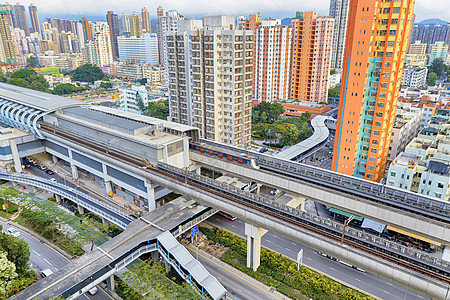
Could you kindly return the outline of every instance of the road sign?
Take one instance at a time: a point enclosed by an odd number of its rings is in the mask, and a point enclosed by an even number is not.
[[[191,229],[191,238],[195,237],[198,233],[198,225],[196,226]]]
[[[297,257],[298,271],[299,269],[299,267],[302,266],[303,253],[303,249],[302,249],[298,252]]]

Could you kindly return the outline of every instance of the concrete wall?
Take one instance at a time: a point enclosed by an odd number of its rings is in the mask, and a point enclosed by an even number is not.
[[[410,213],[405,213],[404,211],[390,207],[386,207],[358,198],[341,193],[331,189],[323,188],[319,189],[315,186],[288,178],[278,174],[273,174],[217,159],[191,152],[190,156],[192,160],[216,170],[219,169],[263,184],[299,195],[308,199],[334,207],[387,225],[391,225],[396,227],[440,242],[444,244],[448,244],[450,240],[450,225],[427,219],[420,218]]]
[[[247,208],[242,208],[223,198],[207,193],[192,186],[175,181],[173,179],[139,168],[139,169],[111,158],[90,150],[84,149],[80,146],[70,142],[66,142],[69,146],[83,151],[93,157],[101,158],[108,164],[113,164],[138,176],[142,176],[155,183],[168,188],[176,192],[218,209],[227,211],[251,224],[264,228],[310,247],[317,250],[322,251],[339,259],[403,286],[435,299],[443,299],[448,288],[444,284],[389,263],[349,247],[341,246],[335,242],[322,237],[313,235],[309,232],[304,232],[298,227],[288,224],[283,224],[276,219]],[[60,139],[55,137],[56,140]]]

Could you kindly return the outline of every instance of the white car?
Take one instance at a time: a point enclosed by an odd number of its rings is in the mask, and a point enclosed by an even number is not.
[[[6,232],[8,234],[13,236],[18,237],[20,236],[20,232],[16,229],[12,227],[9,227]]]
[[[49,276],[54,273],[53,272],[53,271],[49,269],[46,269],[42,271],[41,274],[42,278],[44,278]]]
[[[90,295],[94,295],[98,292],[98,288],[96,286],[92,288],[88,291]]]

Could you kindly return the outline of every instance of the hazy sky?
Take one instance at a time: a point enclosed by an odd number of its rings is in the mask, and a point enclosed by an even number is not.
[[[40,18],[60,16],[82,16],[80,15],[104,17],[107,10],[112,10],[116,13],[139,11],[144,5],[150,12],[152,18],[156,17],[156,10],[157,6],[161,5],[167,10],[174,9],[187,16],[199,16],[215,14],[223,14],[236,16],[259,12],[265,17],[281,18],[294,16],[296,11],[307,11],[314,10],[319,12],[319,15],[327,15],[329,8],[329,0],[312,0],[307,1],[289,0],[175,0],[156,1],[142,0],[37,0],[31,1],[19,0],[20,4],[27,5],[31,2],[38,6]],[[450,22],[450,7],[447,0],[416,0],[416,4],[415,11],[417,16],[416,21],[419,21],[430,18],[439,18]],[[12,3],[17,1],[9,1]]]

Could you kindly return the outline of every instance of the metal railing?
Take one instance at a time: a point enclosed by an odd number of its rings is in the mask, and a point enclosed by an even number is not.
[[[338,232],[342,232],[344,225],[331,219],[325,218],[291,207],[243,190],[232,185],[209,178],[189,171],[186,179],[200,182],[215,191],[224,191],[247,199],[256,203],[263,204],[277,210],[281,213],[286,212],[306,221],[310,223],[320,224]],[[440,267],[450,272],[450,263],[446,261],[430,256],[427,252],[412,248],[407,247],[395,242],[366,232],[355,228],[346,227],[346,235],[354,238],[358,240],[363,240],[379,247],[388,249],[401,255],[420,260],[425,263]],[[159,168],[176,172],[181,179],[185,177],[185,171],[176,167],[164,164],[159,164]]]
[[[42,178],[25,174],[15,174],[17,175],[0,173],[0,179],[27,184],[53,192],[76,203],[90,211],[95,213],[109,221],[124,229],[129,225],[129,223],[135,220],[123,212],[106,204],[99,200],[72,187],[56,182],[51,181],[47,179]]]
[[[317,178],[321,180],[331,181],[334,185],[338,185],[348,193],[352,193],[358,196],[364,191],[371,193],[375,196],[386,199],[396,200],[400,202],[411,204],[421,209],[428,209],[441,212],[448,216],[450,213],[450,206],[447,202],[423,195],[399,189],[363,179],[342,174],[299,163],[270,156],[252,151],[203,139],[201,139],[201,142],[217,147],[237,152],[243,154],[249,154],[258,160],[259,165],[265,165],[272,169],[277,168],[290,172],[285,175],[301,179],[308,177],[313,179]]]

